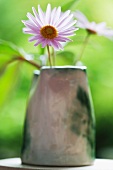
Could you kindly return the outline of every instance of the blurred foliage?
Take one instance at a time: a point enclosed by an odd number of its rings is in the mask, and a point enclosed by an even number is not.
[[[64,0],[60,1],[60,0],[55,1],[51,0],[34,0],[30,1],[26,0],[22,1],[12,0],[9,1],[5,0],[0,0],[0,66],[0,70],[4,64],[16,56],[22,56],[27,57],[32,54],[36,60],[44,51],[39,46],[34,48],[33,43],[28,43],[28,39],[29,35],[22,34],[23,23],[22,25],[21,20],[26,19],[26,15],[27,11],[32,12],[32,6],[36,7],[39,3],[44,10],[46,7],[47,3],[51,3],[52,7],[61,5],[64,11],[70,8],[74,11],[74,10],[78,9],[86,14],[90,21],[100,22],[105,21],[109,26],[113,28],[113,9],[112,11],[113,4],[112,0],[102,1],[104,0],[95,0],[95,2],[92,0]],[[113,42],[103,37],[92,36],[86,49],[83,57],[82,61],[87,67],[88,78],[92,95],[94,106],[97,125],[97,139],[96,137],[97,144],[96,148],[98,157],[107,157],[113,158],[113,154],[109,154],[109,148],[113,148],[113,133],[112,135],[113,125],[112,121],[113,119],[113,59],[112,49],[113,47]],[[2,71],[2,73],[0,76],[0,157],[3,158],[9,157],[20,156],[21,148],[24,119],[26,107],[27,100],[32,79],[34,67],[28,64],[24,63],[20,61],[15,61]],[[75,59],[77,54],[80,52],[82,43],[87,32],[80,30],[74,38],[73,36],[73,43],[66,44],[65,51],[58,53],[57,58],[57,64],[62,65],[68,64],[72,64]]]

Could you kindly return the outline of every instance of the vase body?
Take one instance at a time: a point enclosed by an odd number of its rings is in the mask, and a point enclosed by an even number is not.
[[[93,110],[87,77],[86,71],[86,67],[68,67],[56,67],[52,68],[46,67],[42,68],[40,75],[36,74],[34,76],[33,86],[32,86],[28,103],[27,108],[25,123],[23,143],[22,154],[22,162],[25,164],[52,166],[79,166],[90,165],[94,162],[95,146],[95,123]]]

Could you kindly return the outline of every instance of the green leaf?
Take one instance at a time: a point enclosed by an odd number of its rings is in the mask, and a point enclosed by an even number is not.
[[[7,99],[12,89],[14,89],[14,88],[19,77],[18,76],[19,72],[19,68],[21,63],[16,61],[17,62],[11,63],[10,61],[12,60],[12,62],[14,57],[22,56],[19,50],[20,50],[19,48],[10,42],[4,41],[5,40],[0,40],[0,107],[2,106]],[[10,63],[10,66],[9,64]]]
[[[68,51],[65,51],[58,53],[56,57],[56,65],[61,65],[59,66],[66,65],[73,65],[75,58],[75,54],[72,52]]]
[[[20,63],[18,62],[19,63],[15,63],[9,67],[7,69],[4,74],[4,76],[0,77],[0,107],[2,106],[7,99],[9,94],[12,89],[13,91],[16,84],[18,78],[19,70]]]
[[[19,48],[10,42],[4,41],[5,40],[0,40],[0,67],[3,66],[4,63],[10,60],[14,57],[18,56],[22,56],[19,50],[21,50]]]
[[[78,1],[81,1],[79,0],[72,0],[70,1],[66,1],[62,6],[62,11],[64,11],[68,10],[72,7],[75,6]]]
[[[14,93],[13,92],[17,84],[18,81],[19,83],[19,77],[20,71],[19,69],[22,63],[27,63],[26,65],[30,65],[33,66],[33,70],[34,68],[35,67],[39,65],[35,62],[29,60],[32,60],[32,56],[31,54],[27,54],[24,50],[19,48],[15,45],[10,42],[5,41],[1,40],[0,41],[0,108],[7,100],[8,96],[12,96],[10,95]],[[28,70],[27,71],[26,67],[21,68],[22,71],[23,69],[25,73],[26,71],[28,75],[29,73],[28,71],[30,67],[28,66]]]

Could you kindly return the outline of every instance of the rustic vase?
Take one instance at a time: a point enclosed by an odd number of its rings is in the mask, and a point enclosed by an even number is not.
[[[76,66],[67,66],[63,67],[53,67],[51,68],[47,67],[43,67],[41,70],[40,75],[35,71],[33,82],[30,93],[27,109],[25,123],[23,143],[22,152],[22,163],[27,164],[49,166],[79,166],[90,165],[93,163],[95,156],[95,123],[93,110],[87,77],[86,68],[85,66],[78,67]]]

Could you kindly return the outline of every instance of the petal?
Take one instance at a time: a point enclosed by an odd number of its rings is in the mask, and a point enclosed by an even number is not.
[[[55,16],[53,23],[54,26],[57,21],[58,21],[61,14],[61,8],[60,5],[56,11]]]
[[[42,42],[42,48],[46,47],[48,45],[46,39]]]
[[[59,47],[57,43],[52,40],[51,42],[51,46],[56,50],[59,50]]]
[[[106,29],[106,23],[104,22],[100,22],[102,23],[96,24],[97,29],[100,30]]]
[[[57,26],[59,29],[63,27],[68,24],[73,17],[73,14],[72,14],[69,16],[64,20]]]
[[[25,26],[26,24],[31,25],[36,27],[39,27],[39,25],[34,23],[29,20],[22,20],[22,24],[23,22]]]
[[[84,29],[86,29],[88,27],[82,23],[81,23],[77,21],[77,25],[76,23],[77,27]]]
[[[46,10],[46,14],[45,18],[46,24],[50,24],[51,16],[51,5],[49,3]]]
[[[37,26],[38,26],[37,22],[35,18],[32,14],[28,12],[27,15],[27,16],[31,22]]]
[[[35,16],[37,22],[40,27],[43,26],[43,25],[39,17],[38,13],[37,13],[35,8],[33,7],[32,6],[32,10]]]
[[[63,33],[66,32],[64,33],[69,32],[73,32],[79,29],[75,27],[72,27],[64,30],[60,30],[59,33]]]
[[[30,42],[40,39],[40,35],[35,35],[37,36],[33,36],[29,38],[29,40]]]
[[[32,30],[37,33],[39,32],[39,28],[35,26],[28,23],[24,24],[24,25]]]
[[[62,33],[60,34],[59,32],[59,36],[73,36],[77,34],[71,33]]]
[[[62,45],[57,41],[53,40],[51,42],[51,46],[56,50],[63,49]]]
[[[36,43],[33,45],[36,46],[43,43],[45,40],[44,38],[39,38],[41,39],[38,39]]]
[[[46,39],[47,46],[48,44],[50,47],[51,43],[51,39]]]
[[[70,11],[69,9],[68,11],[64,12],[60,18],[58,19],[60,20],[56,22],[56,26],[59,26],[57,25],[61,24],[62,21],[66,18],[67,18],[68,15],[69,17]]]
[[[83,24],[84,25],[88,24],[89,22],[85,15],[81,12],[78,10],[74,13],[75,18],[79,21],[77,22],[79,22]]]
[[[38,7],[39,17],[43,25],[45,25],[45,15],[40,6],[39,4]]]
[[[103,36],[111,40],[113,40],[113,30],[105,28],[107,29],[97,33],[99,34],[97,35]]]
[[[38,34],[36,32],[28,28],[23,28],[23,32],[27,34]]]
[[[52,10],[51,15],[50,25],[53,25],[55,14],[56,10],[56,7]]]
[[[95,32],[97,32],[98,28],[97,30],[97,24],[94,22],[89,23],[86,27],[86,28]]]
[[[60,27],[59,26],[58,31],[61,29],[63,30],[61,31],[66,30],[73,26],[76,22],[76,20],[73,21],[62,27]]]
[[[68,31],[64,32],[60,32],[59,35],[67,35],[67,34],[71,35],[72,34],[73,36],[74,32],[75,31]]]
[[[31,13],[27,13],[27,16],[31,22],[38,26],[39,26],[39,24],[36,19]]]
[[[65,37],[59,36],[56,38],[54,39],[61,42],[73,41],[70,39]]]

